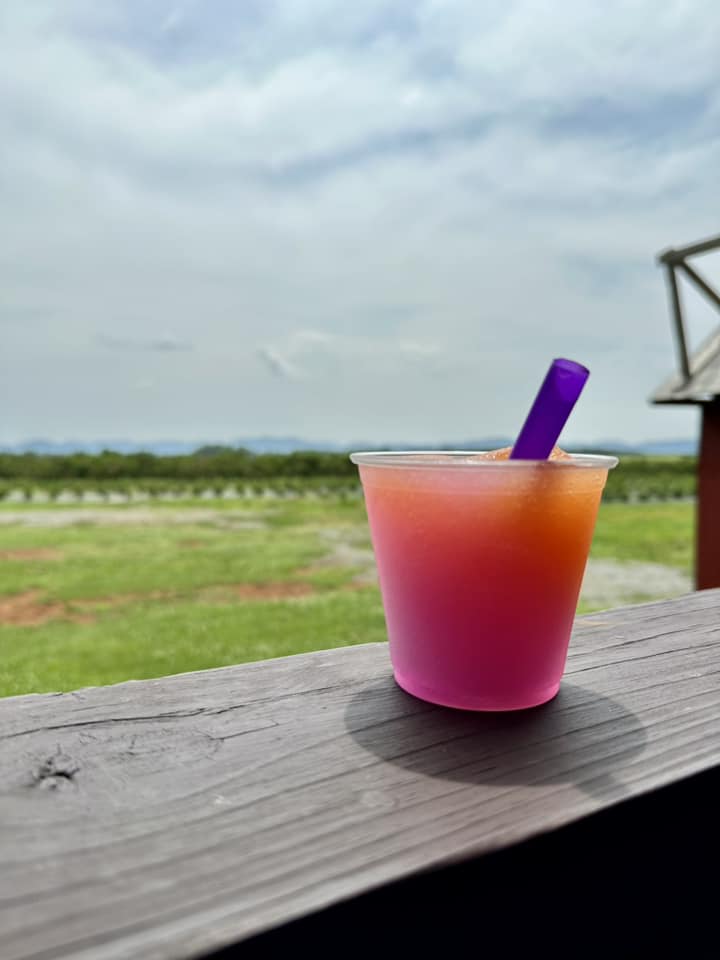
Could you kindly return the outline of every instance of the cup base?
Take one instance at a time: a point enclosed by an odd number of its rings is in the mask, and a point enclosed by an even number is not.
[[[484,696],[473,697],[455,696],[446,696],[441,692],[413,681],[394,670],[395,682],[406,692],[419,699],[441,706],[460,710],[482,712],[505,712],[522,710],[542,705],[553,699],[558,692],[560,686],[558,682],[542,689],[529,692],[519,698],[495,698]]]

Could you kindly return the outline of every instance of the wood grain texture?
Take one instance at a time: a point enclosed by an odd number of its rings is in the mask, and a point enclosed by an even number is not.
[[[494,849],[542,832],[720,763],[720,591],[708,591],[680,599],[579,618],[561,694],[546,707],[513,715],[471,715],[432,707],[403,694],[392,682],[385,644],[374,644],[67,694],[18,697],[0,701],[0,956],[5,960],[70,956],[106,960],[191,957],[418,870]]]

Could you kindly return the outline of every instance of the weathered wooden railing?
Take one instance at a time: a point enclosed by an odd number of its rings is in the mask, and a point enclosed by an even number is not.
[[[604,810],[631,810],[720,763],[720,591],[709,591],[678,600],[601,613],[577,620],[566,677],[557,700],[539,709],[511,715],[470,715],[432,707],[400,692],[391,679],[386,645],[359,646],[198,673],[63,694],[16,697],[0,702],[0,958],[190,958],[243,941],[246,956],[266,945],[266,956],[278,955],[267,940],[288,928],[298,952],[302,945],[302,926],[280,926],[304,915],[332,926],[334,913],[316,913],[339,902],[348,943],[369,936],[429,936],[449,896],[470,896],[477,951],[498,930],[491,893],[501,883],[496,851],[520,851],[544,834],[548,847],[517,872],[513,895],[519,898],[525,872],[540,860],[551,887],[552,866],[560,863],[562,827],[603,822]],[[432,895],[412,887],[417,909],[401,929],[386,920],[398,911],[403,888],[393,885],[431,867],[492,862],[495,882],[446,872]],[[565,879],[561,905],[593,878],[592,862]],[[347,919],[372,889],[384,896],[385,913],[374,899],[370,922]],[[661,849],[670,850],[673,833],[691,828],[681,805],[667,823]],[[630,874],[638,887],[636,862],[618,862],[614,888]],[[521,908],[514,935],[528,928]],[[536,884],[535,899],[549,895],[545,883]],[[692,872],[684,869],[679,879],[690,890]],[[383,915],[388,933],[375,928]]]

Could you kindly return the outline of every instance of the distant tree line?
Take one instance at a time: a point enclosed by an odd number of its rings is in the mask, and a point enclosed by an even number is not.
[[[272,491],[280,495],[299,496],[309,493],[324,496],[344,495],[359,491],[357,470],[344,453],[303,451],[286,454],[254,454],[248,450],[222,447],[204,447],[189,455],[161,456],[143,452],[128,454],[107,451],[97,454],[48,455],[44,454],[0,454],[0,501],[19,490],[27,501],[40,489],[53,499],[64,493],[80,497],[92,491],[104,496],[140,494],[151,497],[166,495],[183,496],[223,495],[233,489],[252,495]],[[610,472],[604,496],[606,500],[620,501],[681,499],[694,497],[696,492],[696,458],[688,456],[627,456],[622,456],[619,468]]]
[[[107,450],[99,454],[74,453],[69,455],[19,454],[0,453],[0,479],[39,482],[65,480],[92,480],[147,479],[158,478],[192,482],[206,478],[222,478],[230,480],[253,480],[277,477],[355,477],[356,469],[345,454],[329,452],[299,451],[287,454],[254,454],[244,448],[202,447],[190,455],[159,456],[146,452],[125,454]]]

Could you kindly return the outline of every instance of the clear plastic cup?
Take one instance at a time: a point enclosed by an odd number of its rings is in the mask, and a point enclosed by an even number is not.
[[[489,711],[514,710],[535,706],[550,700],[558,691],[600,500],[609,470],[618,463],[615,457],[583,455],[548,461],[493,460],[472,452],[397,452],[351,454],[360,471],[379,576],[395,679],[404,690],[424,700],[454,708]]]

